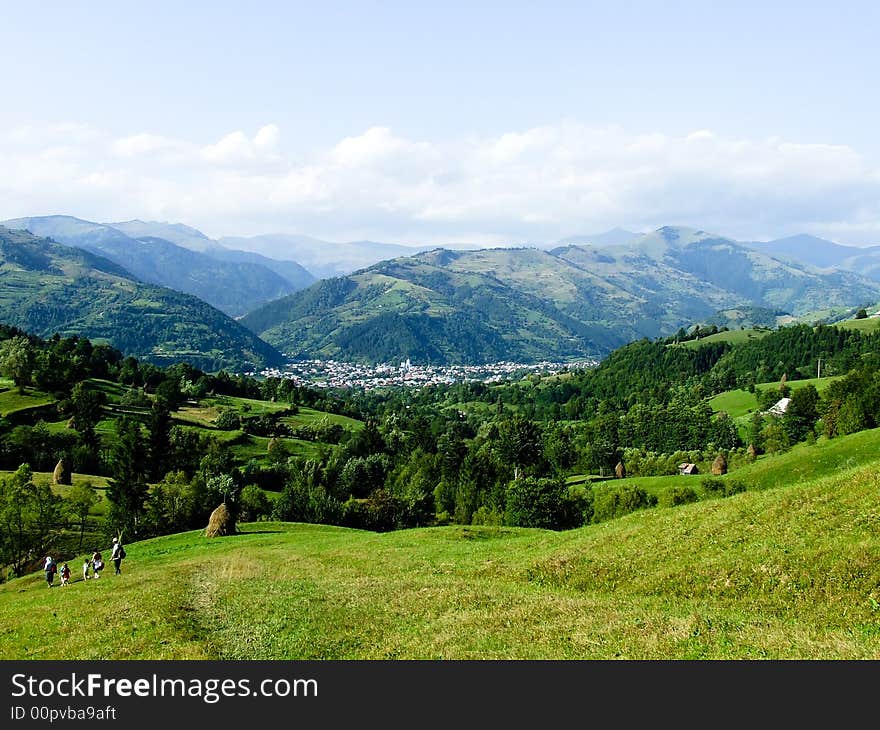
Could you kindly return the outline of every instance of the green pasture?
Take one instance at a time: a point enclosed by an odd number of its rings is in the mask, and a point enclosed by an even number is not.
[[[209,540],[197,531],[129,544],[122,577],[106,572],[99,582],[76,579],[69,587],[48,588],[38,572],[0,586],[0,659],[876,659],[880,658],[880,518],[877,507],[880,478],[874,466],[844,470],[829,477],[672,508],[661,507],[568,532],[482,527],[427,528],[379,534],[325,526],[273,523],[247,524],[240,535]]]

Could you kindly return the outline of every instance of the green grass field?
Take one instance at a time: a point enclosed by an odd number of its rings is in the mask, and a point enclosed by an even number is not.
[[[874,466],[844,471],[826,479],[672,508],[660,508],[568,532],[472,527],[429,528],[378,534],[324,526],[260,523],[243,526],[246,534],[211,540],[193,532],[130,544],[122,577],[106,572],[99,581],[81,582],[73,560],[75,582],[66,588],[47,588],[40,572],[0,586],[0,659],[252,659],[517,658],[725,659],[729,658],[880,659],[880,516],[876,507],[880,479]]]
[[[744,483],[749,490],[763,490],[831,476],[843,470],[863,466],[880,461],[880,429],[872,429],[833,439],[820,437],[814,445],[798,444],[787,452],[759,457],[755,462],[734,470],[719,478],[723,480],[736,480]],[[701,498],[717,498],[704,493],[700,483],[707,473],[687,476],[677,475],[643,477],[639,476],[600,482],[594,485],[594,489],[599,490],[616,485],[631,484],[639,487],[657,498],[660,506],[668,504],[672,489],[677,486],[691,486]],[[586,475],[577,475],[569,478],[568,483],[573,485],[586,484],[590,478]]]
[[[856,319],[839,322],[834,325],[845,329],[859,331],[865,333],[872,333],[880,330],[880,318],[867,318],[856,320]]]
[[[725,411],[734,419],[740,419],[756,411],[758,407],[756,394],[742,389],[737,389],[718,394],[708,401],[714,412]],[[829,376],[825,377],[788,381],[792,392],[809,384],[815,387],[820,394],[833,382],[843,376]],[[780,386],[778,382],[756,384],[756,391],[776,390]]]
[[[241,430],[219,430],[215,426],[216,419],[225,408],[235,409],[240,415],[252,416],[264,413],[276,413],[288,410],[289,404],[223,396],[206,399],[197,406],[188,405],[181,408],[173,414],[176,421],[185,427],[210,436],[230,445],[233,456],[242,463],[252,459],[267,460],[269,438],[250,435]],[[348,417],[316,410],[308,407],[298,407],[296,414],[281,417],[281,422],[294,429],[306,425],[329,425],[338,424],[350,431],[357,431],[363,428],[363,423]],[[315,458],[333,446],[317,442],[285,437],[281,439],[291,455],[303,458]]]
[[[697,349],[702,346],[708,344],[722,342],[726,342],[732,345],[737,345],[750,341],[759,339],[767,335],[771,331],[767,329],[750,329],[738,330],[732,329],[701,338],[680,343],[681,346],[691,349]]]
[[[28,389],[24,394],[20,394],[17,388],[12,387],[10,383],[10,387],[4,389],[0,384],[0,416],[4,417],[14,413],[40,407],[55,402],[54,397],[48,394]]]

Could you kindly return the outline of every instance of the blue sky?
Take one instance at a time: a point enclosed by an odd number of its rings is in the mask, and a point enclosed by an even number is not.
[[[5,102],[0,110],[0,163],[13,172],[0,183],[0,217],[62,212],[92,219],[147,218],[183,220],[214,235],[290,231],[337,239],[370,237],[403,242],[547,240],[619,225],[642,229],[668,223],[689,224],[741,237],[770,238],[804,230],[850,243],[880,243],[880,150],[876,80],[880,65],[876,31],[880,14],[877,4],[655,2],[625,3],[47,3],[4,6],[0,54]]]

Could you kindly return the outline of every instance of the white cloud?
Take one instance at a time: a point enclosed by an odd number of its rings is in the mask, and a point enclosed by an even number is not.
[[[181,155],[186,156],[190,146],[184,143],[161,136],[142,133],[118,139],[112,142],[111,149],[118,156],[124,158],[131,158],[160,155],[165,156]]]
[[[292,231],[339,239],[365,237],[414,242],[551,240],[579,232],[594,232],[617,225],[644,228],[666,224],[688,224],[744,238],[809,231],[851,242],[880,242],[880,173],[851,147],[821,143],[805,144],[779,139],[733,139],[702,129],[678,136],[661,133],[634,134],[621,127],[590,127],[569,121],[490,137],[438,142],[406,139],[386,127],[373,127],[298,161],[285,157],[282,131],[273,123],[250,132],[238,129],[213,140],[184,140],[143,132],[115,138],[87,125],[68,123],[0,131],[0,218],[61,212],[99,220],[140,217],[184,221],[214,234]]]
[[[232,165],[259,162],[272,162],[278,159],[277,150],[280,139],[280,130],[276,125],[272,124],[261,127],[251,139],[242,131],[235,131],[225,136],[215,143],[204,146],[200,152],[201,158],[208,162],[223,165]]]

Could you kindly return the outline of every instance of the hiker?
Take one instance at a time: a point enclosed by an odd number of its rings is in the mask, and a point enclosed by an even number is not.
[[[47,583],[49,587],[52,587],[55,573],[57,569],[54,559],[50,556],[46,556],[43,567]]]
[[[90,578],[89,573],[89,569],[91,565],[91,560],[88,556],[84,560],[82,568],[83,580],[87,580]]]
[[[113,544],[111,558],[113,561],[115,569],[115,575],[121,574],[121,562],[127,556],[121,542],[114,536],[112,540]]]
[[[100,572],[103,568],[104,564],[101,553],[99,551],[95,551],[92,556],[91,561],[92,565],[93,577],[94,579],[98,579],[100,576]]]
[[[69,584],[70,576],[71,572],[69,567],[67,563],[63,563],[59,573],[61,581],[61,586],[65,586]]]

